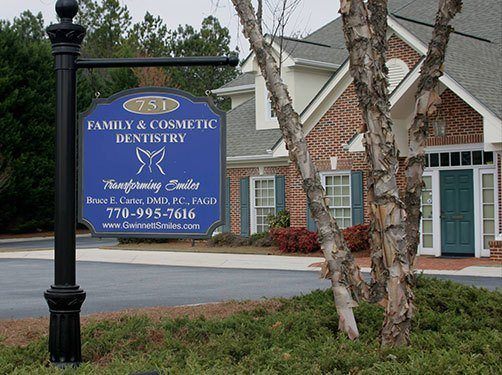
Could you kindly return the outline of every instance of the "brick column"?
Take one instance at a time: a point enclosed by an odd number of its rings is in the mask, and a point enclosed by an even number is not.
[[[491,241],[489,242],[490,252],[490,260],[498,261],[502,261],[502,240],[494,240],[496,241]]]

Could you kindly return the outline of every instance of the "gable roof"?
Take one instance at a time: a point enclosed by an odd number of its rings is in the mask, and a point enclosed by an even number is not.
[[[255,82],[255,76],[253,72],[247,72],[238,76],[224,85],[219,88],[218,90],[237,87],[242,86],[253,85]]]
[[[268,155],[267,150],[270,150],[281,135],[280,129],[271,129],[257,130],[255,118],[255,98],[253,97],[240,105],[227,112],[227,157],[246,156]]]
[[[500,119],[502,118],[502,29],[502,1],[498,0],[464,0],[462,12],[456,16],[452,23],[455,30],[450,36],[445,63],[445,73],[462,87],[492,113]],[[341,65],[307,107],[304,112],[329,90],[347,70],[345,66],[348,56],[345,45],[341,19],[337,18],[299,41],[288,37],[284,49],[294,58],[303,58]],[[409,33],[426,47],[431,37],[437,9],[437,0],[389,0],[389,9],[390,19]],[[278,136],[272,144],[279,145],[282,133],[278,132]]]
[[[474,38],[452,33],[450,38],[445,61],[445,72],[450,76],[481,102],[498,117],[502,119],[502,46],[498,44],[487,42]],[[397,22],[403,26],[425,44],[430,40],[432,33],[432,27],[427,26],[408,21],[397,19]]]

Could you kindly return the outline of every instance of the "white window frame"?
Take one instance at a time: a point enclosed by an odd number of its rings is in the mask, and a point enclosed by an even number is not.
[[[422,241],[422,220],[420,223],[420,240],[419,245],[418,254],[423,255],[430,255],[438,257],[441,255],[441,223],[439,218],[440,216],[440,195],[439,197],[440,190],[439,171],[435,170],[436,171],[424,171],[423,176],[431,176],[432,200],[432,217],[433,239],[433,248],[424,248]]]
[[[350,226],[352,226],[353,215],[352,208],[352,185],[351,170],[342,170],[338,171],[322,172],[320,174],[321,179],[321,183],[326,192],[326,177],[335,176],[349,176],[349,206],[335,206],[331,204],[334,202],[330,202],[329,206],[330,210],[333,208],[349,208],[350,212]],[[340,228],[344,228],[339,222]]]
[[[255,176],[250,178],[250,207],[251,211],[250,215],[251,229],[251,234],[257,233],[257,225],[256,204],[255,206],[256,200],[256,196],[255,185],[256,181],[261,180],[272,180],[274,185],[274,203],[273,208],[275,212],[277,202],[276,191],[276,186],[275,175],[270,175],[266,176]]]
[[[265,119],[268,121],[276,121],[277,119],[277,117],[276,116],[272,116],[272,109],[273,109],[271,97],[270,99],[269,94],[267,89],[265,86],[264,95],[265,102],[264,106],[266,114],[265,115]]]
[[[478,198],[479,204],[479,210],[478,223],[480,231],[479,241],[480,255],[483,257],[490,257],[490,249],[485,249],[484,246],[483,209],[483,195],[482,179],[484,174],[492,174],[494,177],[494,189],[493,187],[494,195],[494,236],[497,237],[499,229],[499,213],[498,190],[498,185],[497,181],[498,176],[496,167],[493,169],[480,169],[478,178],[479,190]],[[495,156],[496,159],[496,153]]]
[[[500,178],[497,171],[496,153],[494,153],[494,163],[490,165],[472,165],[425,167],[424,175],[432,174],[433,178],[432,184],[433,192],[433,211],[434,249],[429,249],[423,248],[421,242],[419,246],[419,254],[428,255],[441,256],[441,230],[440,209],[441,205],[440,196],[440,180],[439,175],[441,170],[461,170],[470,169],[473,171],[474,211],[474,231],[475,235],[474,244],[474,257],[490,257],[490,251],[483,248],[482,225],[482,211],[481,182],[482,174],[487,173],[494,173],[496,178]],[[468,151],[484,150],[483,143],[474,143],[472,144],[466,144],[435,146],[430,146],[426,148],[426,153]],[[497,231],[499,226],[498,211],[498,184],[495,183],[494,193],[495,195],[495,230]]]

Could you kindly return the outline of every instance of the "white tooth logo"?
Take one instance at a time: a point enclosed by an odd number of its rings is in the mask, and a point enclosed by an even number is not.
[[[165,147],[153,152],[136,147],[136,155],[141,164],[137,174],[140,174],[143,170],[146,165],[150,173],[153,173],[152,166],[156,166],[161,174],[165,175],[164,171],[160,165],[165,156]]]

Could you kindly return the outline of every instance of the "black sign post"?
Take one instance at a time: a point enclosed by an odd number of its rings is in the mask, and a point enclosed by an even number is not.
[[[56,151],[55,242],[55,273],[54,284],[44,294],[50,309],[49,349],[51,362],[61,367],[75,366],[81,363],[80,310],[87,294],[76,284],[76,223],[77,219],[76,158],[76,73],[79,68],[144,67],[151,66],[221,66],[226,65],[235,66],[239,63],[237,57],[140,58],[122,59],[78,59],[80,48],[85,35],[85,28],[72,22],[78,11],[77,0],[57,0],[56,11],[60,19],[60,23],[49,26],[47,31],[52,44],[52,51],[55,58],[56,86]]]

